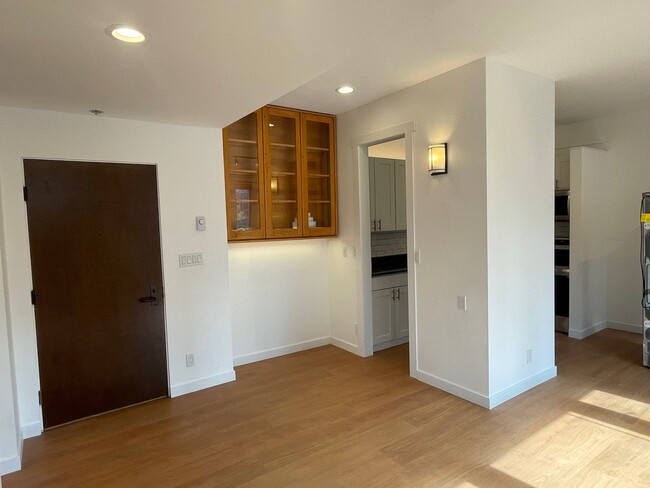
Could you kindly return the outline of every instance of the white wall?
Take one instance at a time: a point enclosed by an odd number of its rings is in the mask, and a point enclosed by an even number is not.
[[[22,439],[20,429],[17,408],[17,401],[15,381],[15,370],[13,362],[12,351],[8,326],[8,312],[6,304],[4,245],[0,251],[1,258],[0,263],[0,475],[14,471],[20,468],[21,448]],[[0,243],[4,236],[0,205]]]
[[[490,403],[495,406],[503,399],[555,375],[554,346],[554,108],[554,81],[488,59],[486,75],[487,95],[487,249],[488,261],[489,379]],[[531,362],[527,362],[527,350],[532,354]]]
[[[353,324],[362,323],[367,311],[367,293],[359,281],[368,280],[364,241],[367,213],[364,158],[354,146],[374,134],[385,134],[391,128],[413,123],[411,162],[407,136],[407,194],[412,204],[409,208],[409,291],[411,326],[411,348],[416,348],[411,374],[419,379],[490,408],[554,375],[553,314],[553,143],[554,82],[500,64],[495,61],[482,59],[347,113],[338,117],[340,240],[330,245],[332,336],[361,353],[359,335]],[[428,177],[426,159],[428,144],[448,142],[449,175]],[[536,226],[524,206],[533,194],[542,223]],[[357,247],[357,258],[343,257],[342,247]],[[462,312],[457,306],[457,296],[467,296],[468,309]],[[532,364],[526,365],[526,348],[532,348],[537,354]],[[509,194],[509,183],[527,185]],[[421,262],[414,265],[415,250],[420,252]],[[516,261],[507,261],[514,247]],[[489,356],[488,334],[493,340]],[[527,260],[531,251],[537,261]],[[498,217],[505,210],[505,220]],[[504,341],[505,349],[497,348]]]
[[[367,168],[359,168],[355,152],[351,147],[355,139],[412,121],[416,128],[413,137],[414,167],[407,171],[407,192],[413,200],[411,220],[414,248],[421,251],[421,265],[409,264],[409,299],[414,301],[417,333],[416,373],[433,383],[443,382],[450,387],[454,385],[484,397],[488,395],[487,346],[487,288],[485,184],[485,61],[480,60],[473,63],[394,94],[338,117],[339,179],[340,243],[333,244],[330,259],[332,306],[332,336],[355,345],[360,344],[353,324],[360,323],[362,299],[357,290],[356,269],[365,259],[360,248],[359,173],[367,173]],[[448,142],[451,173],[445,177],[432,178],[427,174],[426,157],[428,145],[437,142]],[[463,313],[456,308],[456,295],[469,295],[469,310]],[[345,245],[358,248],[357,258],[343,258],[340,247]]]
[[[608,326],[641,332],[641,291],[639,257],[639,212],[641,193],[650,190],[649,170],[650,166],[650,110],[645,110],[556,127],[556,146],[560,148],[585,145],[594,145],[605,150],[608,162],[600,167],[590,180],[590,190],[600,203],[601,212],[596,221],[605,248],[606,262],[607,318]]]
[[[10,330],[13,337],[20,422],[27,436],[40,432],[41,416],[37,398],[39,383],[34,316],[30,300],[31,278],[25,205],[22,198],[23,174],[22,157],[156,163],[158,167],[159,194],[166,304],[166,317],[170,383],[172,396],[234,379],[231,333],[222,149],[220,130],[168,125],[22,109],[0,108],[0,175],[7,261],[6,269],[10,312]],[[203,251],[205,264],[201,267],[179,268],[178,253]],[[195,231],[195,215],[207,216],[206,232]],[[194,353],[196,365],[191,369],[185,366],[185,353]]]
[[[406,151],[405,148],[405,141],[404,137],[399,139],[371,146],[368,147],[368,156],[378,158],[395,159],[404,160]]]
[[[328,247],[327,239],[268,242],[244,242],[229,244],[230,289],[232,312],[233,350],[236,365],[251,362],[330,343],[329,299],[327,259]]]
[[[570,149],[570,182],[571,186],[570,203],[570,289],[569,293],[570,305],[569,336],[580,339],[605,328],[607,324],[607,252],[603,217],[608,211],[606,200],[602,194],[602,176],[609,164],[609,155],[604,151],[583,147]]]

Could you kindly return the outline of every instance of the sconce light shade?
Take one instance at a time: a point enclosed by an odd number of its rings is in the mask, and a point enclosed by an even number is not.
[[[443,143],[439,144],[430,145],[428,149],[428,170],[430,175],[433,176],[448,173],[447,162],[447,143]]]

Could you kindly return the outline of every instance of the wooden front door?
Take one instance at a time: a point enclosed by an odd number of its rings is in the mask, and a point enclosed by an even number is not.
[[[165,396],[168,391],[156,166],[146,165],[36,160],[24,160],[28,220],[44,427],[47,428],[118,408]]]

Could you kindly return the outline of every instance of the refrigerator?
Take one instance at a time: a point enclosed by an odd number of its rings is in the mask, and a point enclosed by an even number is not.
[[[649,282],[650,272],[650,191],[642,194],[640,222],[641,220],[641,252],[640,259],[642,275],[643,290],[642,301],[643,315],[642,319],[643,329],[643,365],[650,368],[650,286]]]

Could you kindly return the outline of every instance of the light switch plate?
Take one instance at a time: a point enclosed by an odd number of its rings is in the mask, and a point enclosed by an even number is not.
[[[179,255],[179,266],[182,267],[194,266],[203,265],[203,260],[202,251],[197,253],[187,253]]]

